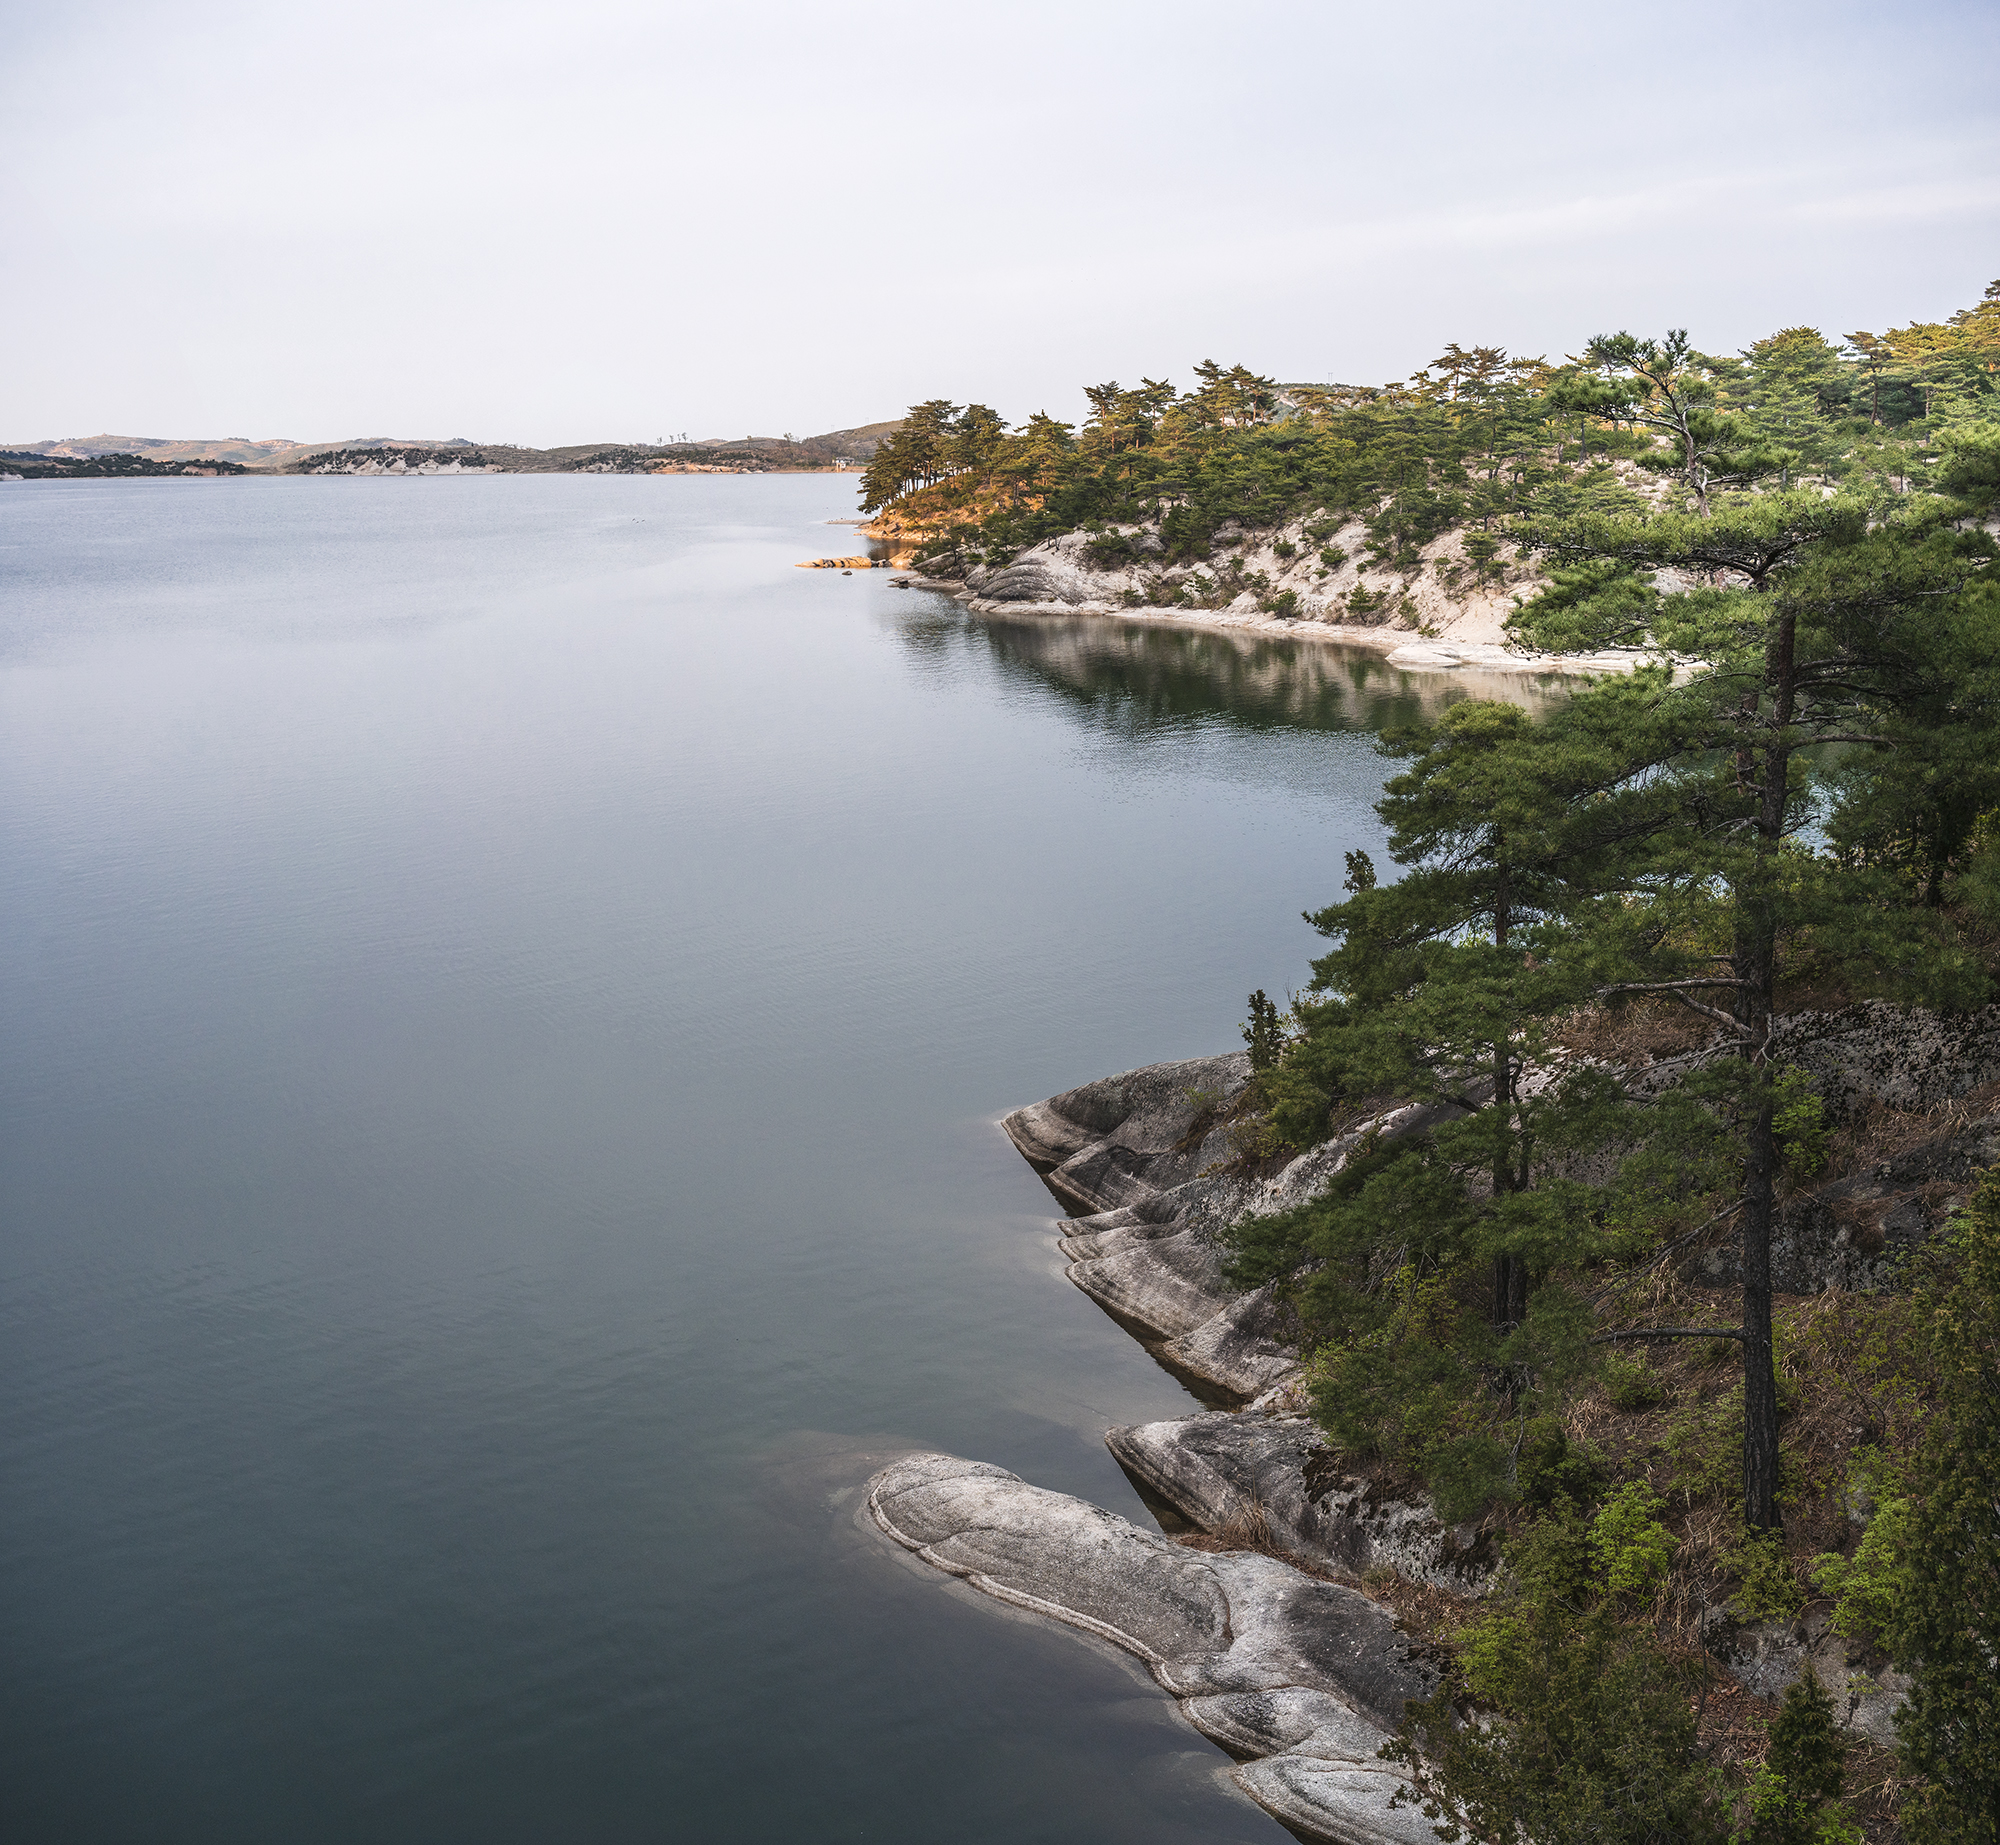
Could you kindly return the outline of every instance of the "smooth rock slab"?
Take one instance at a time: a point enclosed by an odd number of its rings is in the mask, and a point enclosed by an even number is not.
[[[1299,1368],[1295,1337],[1269,1287],[1246,1293],[1228,1283],[1220,1231],[1244,1214],[1285,1209],[1323,1190],[1356,1147],[1426,1130],[1456,1110],[1410,1104],[1389,1110],[1302,1154],[1268,1180],[1228,1171],[1234,1152],[1224,1120],[1250,1078],[1247,1053],[1144,1067],[1097,1081],[1012,1112],[1001,1126],[1069,1212],[1060,1241],[1071,1282],[1148,1340],[1163,1360],[1187,1377],[1249,1401],[1290,1377]]]
[[[1354,1590],[1314,1579],[1271,1557],[1253,1553],[1199,1554],[1072,1497],[1034,1487],[1002,1468],[932,1453],[903,1458],[869,1481],[869,1514],[885,1534],[926,1562],[1003,1601],[1094,1634],[1142,1658],[1199,1730],[1247,1761],[1232,1772],[1249,1796],[1299,1833],[1344,1845],[1434,1845],[1431,1827],[1414,1808],[1391,1808],[1400,1774],[1376,1755],[1409,1699],[1427,1696],[1434,1683],[1382,1609]]]
[[[1127,1474],[1202,1531],[1217,1532],[1261,1525],[1274,1547],[1316,1564],[1331,1564],[1356,1576],[1374,1567],[1392,1567],[1409,1580],[1430,1582],[1462,1596],[1482,1594],[1497,1560],[1490,1538],[1481,1538],[1472,1524],[1454,1529],[1441,1522],[1425,1502],[1386,1498],[1341,1468],[1312,1423],[1303,1417],[1218,1413],[1108,1430],[1106,1443]]]

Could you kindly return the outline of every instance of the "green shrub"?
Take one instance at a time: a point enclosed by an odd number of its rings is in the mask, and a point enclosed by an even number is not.
[[[1290,560],[1297,555],[1297,548],[1291,541],[1280,539],[1274,542],[1273,548],[1275,555],[1282,559]]]
[[[1625,1413],[1637,1413],[1657,1406],[1666,1396],[1666,1387],[1643,1356],[1620,1351],[1613,1347],[1601,1362],[1599,1372],[1608,1400],[1615,1409]]]
[[[1804,1605],[1804,1592],[1777,1535],[1764,1532],[1746,1532],[1740,1542],[1725,1555],[1725,1565],[1739,1577],[1739,1588],[1730,1605],[1739,1620],[1747,1624],[1791,1621]]]
[[[1906,1836],[1933,1845],[1991,1845],[2000,1834],[2000,1541],[2000,1169],[1994,1169],[1930,1254],[1936,1269],[1918,1287],[1916,1303],[1932,1339],[1940,1386],[1922,1449],[1910,1470],[1908,1523],[1902,1546],[1908,1577],[1893,1588],[1891,1649],[1901,1664],[1919,1664],[1909,1701],[1896,1720],[1903,1765],[1926,1783],[1901,1815]]]
[[[1337,569],[1347,561],[1347,553],[1338,547],[1328,545],[1321,548],[1319,552],[1320,561],[1329,571]]]
[[[1597,1600],[1590,1591],[1586,1545],[1572,1526],[1554,1520],[1540,1524],[1509,1550],[1509,1573],[1495,1604],[1463,1634],[1459,1659],[1429,1703],[1411,1703],[1404,1726],[1383,1752],[1409,1779],[1399,1804],[1422,1804],[1442,1836],[1604,1845],[1721,1845],[1726,1836],[1723,1783],[1698,1749],[1690,1695],[1701,1666],[1673,1658],[1656,1642],[1647,1623],[1622,1619],[1615,1600]],[[1467,1697],[1484,1709],[1488,1721],[1464,1723],[1458,1706]]]
[[[1433,1453],[1425,1470],[1426,1483],[1439,1519],[1454,1525],[1480,1516],[1495,1501],[1508,1495],[1509,1456],[1505,1447],[1488,1434],[1476,1432],[1449,1439]]]
[[[1808,1072],[1792,1064],[1781,1070],[1774,1082],[1774,1130],[1786,1164],[1787,1175],[1797,1184],[1820,1172],[1827,1163],[1829,1137],[1821,1098],[1811,1090]]]
[[[1571,1443],[1559,1419],[1546,1414],[1530,1420],[1522,1431],[1517,1464],[1517,1489],[1523,1503],[1534,1509],[1546,1509],[1565,1503],[1572,1508],[1590,1504],[1604,1485],[1602,1471],[1594,1457]]]
[[[1842,1784],[1845,1746],[1838,1733],[1831,1698],[1809,1670],[1788,1688],[1779,1714],[1771,1725],[1769,1755],[1748,1790],[1743,1821],[1731,1835],[1731,1845],[1862,1845],[1862,1829],[1835,1803]]]
[[[1442,1271],[1423,1274],[1410,1264],[1388,1279],[1379,1295],[1377,1325],[1319,1348],[1306,1376],[1316,1418],[1339,1450],[1357,1455],[1386,1457],[1427,1476],[1434,1457],[1449,1451],[1458,1437],[1483,1432],[1488,1412],[1481,1398],[1477,1323],[1469,1323],[1454,1296],[1452,1274]]]
[[[1665,1502],[1642,1481],[1630,1481],[1619,1488],[1599,1511],[1590,1528],[1590,1547],[1607,1592],[1648,1598],[1665,1577],[1678,1544],[1656,1517]]]
[[[1852,1558],[1825,1552],[1813,1558],[1809,1574],[1816,1585],[1836,1598],[1833,1619],[1834,1630],[1850,1638],[1873,1638],[1891,1631],[1898,1602],[1907,1595],[1911,1582],[1908,1548],[1912,1508],[1905,1498],[1880,1501]]]
[[[1742,1391],[1740,1383],[1712,1402],[1691,1404],[1672,1420],[1663,1443],[1673,1465],[1671,1490],[1690,1506],[1707,1498],[1730,1498],[1740,1489],[1742,1460]],[[1734,1355],[1734,1342],[1719,1341]]]

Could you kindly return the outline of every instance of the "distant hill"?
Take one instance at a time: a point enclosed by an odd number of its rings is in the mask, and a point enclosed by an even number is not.
[[[746,437],[734,442],[718,438],[701,446],[717,448],[748,448],[788,453],[795,451],[821,456],[825,464],[842,458],[863,462],[871,458],[882,440],[899,425],[899,419],[789,441],[782,437]]]
[[[275,438],[258,441],[240,437],[200,440],[104,435],[8,445],[8,454],[91,460],[114,454],[137,455],[154,462],[225,461],[248,467],[268,466],[305,446],[291,439]]]

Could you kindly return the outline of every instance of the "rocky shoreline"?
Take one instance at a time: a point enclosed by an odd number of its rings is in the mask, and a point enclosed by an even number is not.
[[[1348,620],[1345,613],[1365,567],[1351,559],[1330,573],[1313,565],[1313,549],[1302,526],[1240,536],[1247,547],[1239,567],[1274,588],[1294,578],[1295,614],[1276,613],[1247,589],[1219,608],[1159,605],[1147,599],[1166,578],[1143,567],[1104,568],[1091,563],[1088,533],[1070,533],[1046,540],[1000,566],[975,566],[962,581],[912,574],[902,585],[948,594],[978,614],[1095,616],[1126,622],[1301,640],[1381,653],[1389,663],[1414,669],[1447,670],[1469,666],[1510,673],[1588,675],[1628,671],[1647,656],[1626,648],[1584,655],[1539,654],[1512,644],[1505,630],[1516,594],[1538,582],[1469,587],[1454,574],[1456,533],[1429,546],[1421,568],[1397,593],[1398,612],[1379,622]],[[905,533],[880,523],[860,528],[863,535],[889,546],[894,567],[910,568],[919,533]],[[1358,526],[1341,535],[1359,551]],[[1140,530],[1133,541],[1143,547],[1150,535]]]
[[[1429,1845],[1433,1832],[1416,1808],[1391,1805],[1400,1775],[1377,1754],[1400,1720],[1403,1698],[1424,1695],[1433,1680],[1389,1614],[1354,1585],[1361,1572],[1381,1567],[1462,1594],[1478,1594],[1494,1559],[1472,1528],[1447,1529],[1423,1505],[1390,1501],[1333,1465],[1302,1403],[1298,1349],[1270,1289],[1242,1292],[1227,1285],[1217,1230],[1244,1212],[1279,1208],[1316,1193],[1365,1137],[1422,1132],[1441,1111],[1408,1106],[1383,1112],[1261,1180],[1219,1170],[1233,1157],[1227,1119],[1251,1075],[1246,1053],[1128,1071],[1013,1112],[1001,1126],[1071,1215],[1058,1227],[1069,1278],[1202,1396],[1234,1406],[1187,1418],[1108,1430],[1106,1444],[1162,1521],[1219,1539],[1220,1549],[1205,1553],[976,1461],[941,1455],[909,1456],[869,1482],[869,1513],[884,1535],[980,1591],[1107,1639],[1142,1658],[1195,1726],[1239,1759],[1232,1775],[1249,1796],[1300,1836],[1339,1845]]]
[[[1239,1758],[1238,1785],[1297,1834],[1342,1845],[1404,1845],[1433,1835],[1413,1808],[1390,1806],[1397,1776],[1375,1756],[1427,1674],[1388,1614],[1361,1592],[1360,1578],[1377,1569],[1466,1598],[1482,1594],[1497,1558],[1478,1526],[1447,1527],[1421,1499],[1395,1500],[1342,1468],[1307,1415],[1295,1329],[1269,1289],[1231,1289],[1217,1232],[1240,1216],[1295,1205],[1321,1190],[1362,1142],[1426,1131],[1449,1111],[1410,1104],[1380,1110],[1263,1178],[1243,1171],[1228,1123],[1251,1073],[1244,1052],[1126,1071],[1014,1111],[1000,1125],[1069,1214],[1056,1227],[1069,1278],[1215,1409],[1181,1419],[1107,1430],[1106,1443],[1165,1529],[1199,1532],[1214,1549],[1199,1551],[979,1462],[933,1454],[902,1459],[869,1482],[869,1512],[884,1535],[976,1588],[1136,1652],[1196,1726]],[[1781,1021],[1784,1059],[1805,1067],[1835,1122],[1891,1108],[1939,1130],[1872,1168],[1794,1199],[1778,1236],[1779,1286],[1789,1292],[1881,1285],[1884,1253],[1930,1234],[2000,1150],[2000,1116],[1987,1087],[2000,1082],[2000,1007],[1959,1019],[1870,1002]],[[1720,1665],[1749,1690],[1769,1695],[1810,1669],[1837,1695],[1855,1729],[1885,1743],[1907,1681],[1855,1672],[1823,1619],[1717,1632],[1709,1643]],[[1697,1251],[1688,1261],[1703,1280],[1729,1280],[1727,1251]]]
[[[1008,1115],[1001,1127],[1059,1200],[1082,1213],[1058,1226],[1068,1276],[1202,1397],[1228,1406],[1201,1416],[1107,1431],[1106,1443],[1137,1486],[1193,1527],[1210,1534],[1253,1529],[1259,1542],[1318,1568],[1355,1576],[1380,1566],[1466,1595],[1479,1592],[1491,1563],[1471,1527],[1451,1531],[1420,1504],[1391,1502],[1334,1466],[1305,1410],[1295,1329],[1269,1287],[1243,1292],[1227,1284],[1219,1230],[1244,1215],[1281,1210],[1318,1194],[1359,1147],[1425,1131],[1453,1111],[1410,1104],[1375,1113],[1260,1180],[1235,1171],[1228,1119],[1251,1075],[1246,1053],[1139,1069],[1087,1085]]]

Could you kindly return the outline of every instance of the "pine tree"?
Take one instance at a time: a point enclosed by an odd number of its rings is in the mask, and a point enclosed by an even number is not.
[[[1599,977],[1594,954],[1574,954],[1570,915],[1598,900],[1598,879],[1620,862],[1599,796],[1631,779],[1634,741],[1649,736],[1663,678],[1641,674],[1595,686],[1538,723],[1514,705],[1465,700],[1429,725],[1384,740],[1407,764],[1378,803],[1404,876],[1382,885],[1367,854],[1349,853],[1346,900],[1307,918],[1335,941],[1295,1010],[1303,1027],[1259,1085],[1276,1132],[1303,1144],[1321,1137],[1337,1100],[1381,1096],[1428,1107],[1428,1131],[1354,1150],[1325,1193],[1296,1209],[1234,1226],[1234,1273],[1247,1284],[1283,1275],[1318,1347],[1314,1401],[1335,1442],[1352,1451],[1387,1454],[1424,1475],[1445,1516],[1468,1517],[1510,1486],[1512,1440],[1501,1427],[1524,1421],[1583,1359],[1582,1302],[1567,1291],[1537,1292],[1542,1275],[1624,1251],[1632,1213],[1605,1210],[1607,1187],[1571,1175],[1577,1153],[1599,1154],[1631,1138],[1618,1085],[1588,1065],[1565,1069],[1552,1044],[1557,1026]]]
[[[1750,497],[1695,516],[1575,520],[1524,532],[1525,543],[1556,565],[1554,584],[1517,618],[1524,639],[1555,649],[1647,644],[1702,666],[1672,698],[1678,742],[1624,797],[1632,805],[1635,847],[1626,899],[1603,915],[1604,942],[1629,968],[1602,993],[1667,995],[1713,1024],[1733,1052],[1733,1094],[1716,1096],[1737,1117],[1744,1165],[1738,1204],[1743,1256],[1742,1342],[1745,1386],[1744,1519],[1756,1529],[1776,1524],[1778,1406],[1771,1350],[1770,1246],[1781,1163],[1769,1046],[1786,951],[1803,938],[1852,957],[1893,957],[1898,951],[1879,887],[1791,844],[1813,815],[1807,752],[1834,741],[1873,743],[1882,715],[1935,696],[1955,650],[1946,640],[1979,617],[1962,593],[1996,551],[1953,502],[1925,502],[1886,517],[1864,502],[1793,493]],[[1704,586],[1662,595],[1651,579],[1660,570]]]
[[[1773,453],[1758,446],[1740,422],[1719,410],[1711,362],[1693,348],[1684,329],[1676,329],[1659,340],[1639,338],[1627,332],[1593,337],[1585,349],[1584,361],[1599,368],[1615,394],[1603,409],[1664,438],[1664,449],[1641,458],[1641,464],[1678,477],[1704,517],[1714,488],[1749,482],[1779,470],[1781,463]]]

